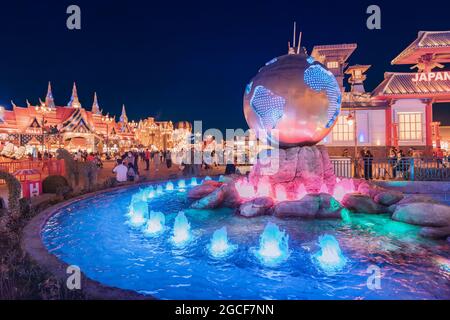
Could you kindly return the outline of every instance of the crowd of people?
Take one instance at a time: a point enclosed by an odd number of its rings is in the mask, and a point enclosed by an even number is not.
[[[172,166],[172,158],[170,150],[163,151],[146,149],[139,151],[130,151],[126,152],[116,159],[117,163],[113,170],[116,175],[116,179],[118,182],[131,181],[138,181],[140,172],[139,164],[140,162],[145,164],[144,171],[150,171],[151,166],[155,173],[159,171],[161,166],[165,165],[169,170]]]
[[[363,179],[370,180],[374,178],[374,166],[376,163],[377,177],[395,179],[399,178],[408,179],[409,177],[411,165],[420,165],[420,162],[425,160],[429,161],[429,157],[423,157],[421,152],[411,147],[405,152],[404,150],[394,147],[390,148],[387,158],[381,158],[374,161],[374,156],[370,149],[365,147],[360,150],[357,158],[356,159],[356,175],[365,178]],[[433,152],[433,156],[432,158],[435,163],[433,167],[440,168],[446,168],[448,165],[448,154],[439,148]],[[346,147],[341,156],[351,158],[350,153]]]

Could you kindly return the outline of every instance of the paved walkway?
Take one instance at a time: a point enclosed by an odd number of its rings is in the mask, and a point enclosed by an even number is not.
[[[165,164],[165,163],[158,166],[158,171],[152,163],[149,171],[145,171],[145,162],[141,161],[138,166],[139,168],[139,175],[146,177],[148,181],[164,180],[164,179],[180,177],[182,176],[181,170],[178,165],[174,165],[169,169]],[[103,168],[100,170],[97,183],[102,183],[109,178],[116,176],[112,171],[116,164],[116,161],[105,161],[103,164]],[[202,168],[200,176],[212,175],[219,175],[224,173],[225,168],[223,165],[218,167],[213,167],[207,170],[203,169]],[[0,186],[0,196],[4,201],[5,205],[7,205],[8,195],[8,191],[7,186],[4,184]]]
[[[179,165],[173,165],[170,169],[164,164],[160,165],[156,168],[152,163],[150,166],[149,171],[145,171],[146,163],[142,161],[138,163],[139,175],[141,177],[145,177],[151,181],[167,179],[173,177],[182,177],[182,172]],[[98,182],[101,183],[107,179],[111,177],[115,177],[115,175],[112,171],[116,164],[114,161],[105,161],[103,164],[103,168],[100,172],[98,176]],[[200,176],[212,175],[210,176],[224,174],[225,168],[224,166],[219,166],[206,170],[202,168]]]

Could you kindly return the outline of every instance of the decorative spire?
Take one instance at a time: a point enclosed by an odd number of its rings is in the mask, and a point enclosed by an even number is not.
[[[81,105],[79,101],[77,92],[76,83],[74,82],[73,86],[72,95],[70,100],[68,104],[69,107],[77,108],[81,108]]]
[[[98,104],[98,101],[96,92],[94,92],[94,98],[92,108],[91,110],[93,114],[100,115],[101,115],[101,111]]]
[[[55,108],[55,106],[54,99],[52,93],[51,83],[49,80],[48,84],[48,88],[47,93],[45,100],[45,105],[50,108]]]
[[[27,107],[31,107],[31,105],[28,99],[26,99],[26,101]]]
[[[120,122],[125,123],[129,122],[128,121],[128,119],[126,113],[125,106],[123,103],[122,109],[122,113],[120,117]]]
[[[15,108],[18,106],[13,102],[15,101],[11,100],[11,103],[14,109]]]

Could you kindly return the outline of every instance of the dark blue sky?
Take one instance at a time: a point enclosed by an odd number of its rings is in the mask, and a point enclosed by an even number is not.
[[[72,82],[76,80],[82,104],[90,109],[93,92],[97,90],[100,105],[105,111],[119,115],[122,103],[126,104],[129,118],[137,118],[153,115],[162,120],[204,120],[204,127],[230,128],[247,127],[242,112],[242,95],[245,85],[263,64],[276,56],[285,54],[292,31],[292,23],[295,19],[303,34],[303,45],[310,51],[315,44],[358,43],[358,48],[348,62],[372,65],[365,88],[371,90],[382,80],[384,71],[408,71],[409,66],[391,66],[389,62],[415,38],[419,30],[450,30],[448,1],[422,2],[422,7],[407,1],[302,1],[219,1],[92,1],[64,0],[16,1],[8,0],[0,3],[0,104],[10,107],[9,101],[13,99],[17,105],[25,105],[26,97],[33,103],[44,97],[48,80],[52,81],[57,105],[64,105],[69,100]],[[66,8],[71,4],[80,5],[82,13],[82,30],[70,32],[66,27]],[[371,4],[379,4],[382,12],[382,29],[374,31],[366,29],[366,7]],[[436,108],[435,116],[442,118],[450,113],[445,108]]]

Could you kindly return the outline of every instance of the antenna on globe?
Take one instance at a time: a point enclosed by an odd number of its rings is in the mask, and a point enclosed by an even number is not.
[[[296,23],[294,20],[293,29],[293,48],[297,47],[296,46]]]
[[[299,34],[298,43],[297,50],[297,54],[301,53],[300,52],[301,45],[302,35],[302,31],[300,31]]]
[[[294,20],[294,33],[292,34],[292,46],[291,48],[291,43],[289,40],[288,43],[288,54],[295,54],[295,39],[297,35],[296,34],[296,30],[297,24]]]

